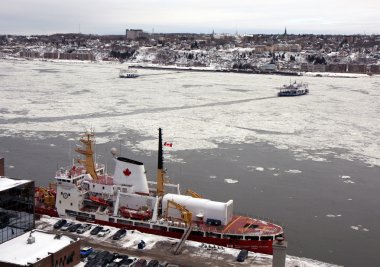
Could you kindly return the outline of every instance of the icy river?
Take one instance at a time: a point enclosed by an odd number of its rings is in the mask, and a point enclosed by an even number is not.
[[[349,266],[377,266],[380,259],[378,252],[380,237],[380,193],[380,77],[335,78],[323,77],[292,77],[265,75],[201,72],[182,72],[170,70],[138,70],[140,77],[133,79],[119,79],[118,74],[123,65],[111,64],[17,61],[0,61],[0,157],[5,157],[7,176],[36,180],[36,184],[48,184],[58,167],[71,164],[70,158],[76,157],[73,151],[81,132],[93,128],[97,137],[97,158],[113,170],[109,149],[116,146],[124,156],[143,161],[151,179],[155,178],[157,139],[157,128],[163,127],[164,140],[174,145],[165,150],[165,163],[172,182],[180,183],[183,191],[190,188],[206,197],[222,201],[233,199],[235,212],[271,219],[284,226],[289,245],[288,254]],[[287,98],[277,98],[277,88],[291,80],[309,83],[310,95]]]

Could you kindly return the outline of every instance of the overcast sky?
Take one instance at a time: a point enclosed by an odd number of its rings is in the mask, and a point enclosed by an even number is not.
[[[331,34],[380,34],[380,0],[264,0],[260,1],[254,0],[150,0],[8,0],[0,0],[0,34],[45,34],[78,32],[96,34],[124,34],[126,28],[141,29],[148,32],[180,32],[211,33],[214,29],[215,33],[283,33],[286,26],[288,33],[296,34],[300,33]]]

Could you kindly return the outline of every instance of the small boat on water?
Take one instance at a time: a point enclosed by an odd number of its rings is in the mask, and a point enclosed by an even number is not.
[[[304,95],[309,93],[308,84],[306,83],[297,83],[295,80],[294,82],[289,84],[290,85],[283,85],[278,93],[279,98],[280,97],[287,96],[295,96]]]
[[[121,69],[119,73],[119,77],[122,78],[135,78],[139,76],[136,70],[125,69]]]

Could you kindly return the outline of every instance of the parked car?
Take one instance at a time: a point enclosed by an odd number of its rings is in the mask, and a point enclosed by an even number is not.
[[[143,259],[138,259],[135,264],[134,267],[146,267],[147,265],[147,260]]]
[[[139,244],[138,242],[138,249],[142,249],[145,248],[146,245],[144,241],[142,239]]]
[[[241,250],[238,255],[236,259],[238,262],[244,262],[245,260],[248,256],[248,251],[246,250]]]
[[[76,232],[77,230],[82,224],[78,223],[76,224],[74,224],[68,228],[68,231],[71,232]]]
[[[90,255],[93,251],[93,248],[91,247],[85,247],[81,249],[80,252],[80,256],[82,257],[86,257]]]
[[[103,237],[108,234],[110,233],[110,229],[101,229],[98,234],[99,237]]]
[[[112,237],[113,240],[118,240],[124,237],[125,236],[126,236],[127,231],[124,229],[119,229]]]
[[[55,223],[53,227],[55,228],[53,229],[58,229],[65,225],[67,222],[67,220],[63,219],[61,219],[59,220]]]
[[[97,226],[92,230],[91,230],[90,234],[93,235],[97,235],[103,228],[104,227],[97,225],[99,226]]]
[[[159,265],[159,261],[155,260],[151,260],[147,265],[147,267],[158,267]]]
[[[75,224],[73,223],[75,222],[66,222],[66,224],[61,227],[60,230],[65,231],[67,231],[69,227],[70,227]]]
[[[76,231],[78,234],[82,234],[87,231],[91,229],[91,224],[82,224]]]
[[[95,250],[88,256],[88,261],[95,259],[100,252],[101,251]]]
[[[103,260],[109,264],[109,263],[113,262],[114,257],[115,258],[113,254],[114,253],[111,253],[107,251],[107,255],[106,253],[105,256],[104,255]]]
[[[127,267],[134,266],[134,265],[137,261],[139,259],[135,258],[129,258],[124,261],[123,262],[120,266],[121,267]]]
[[[114,258],[112,263],[115,264],[117,264],[117,266],[121,265],[123,261],[123,258],[120,256],[118,256]]]

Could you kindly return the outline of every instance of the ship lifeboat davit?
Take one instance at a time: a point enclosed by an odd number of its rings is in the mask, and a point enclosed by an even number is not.
[[[120,213],[123,217],[138,220],[147,220],[151,218],[152,216],[152,212],[149,210],[137,210],[129,209],[125,207],[120,207],[119,210]]]

